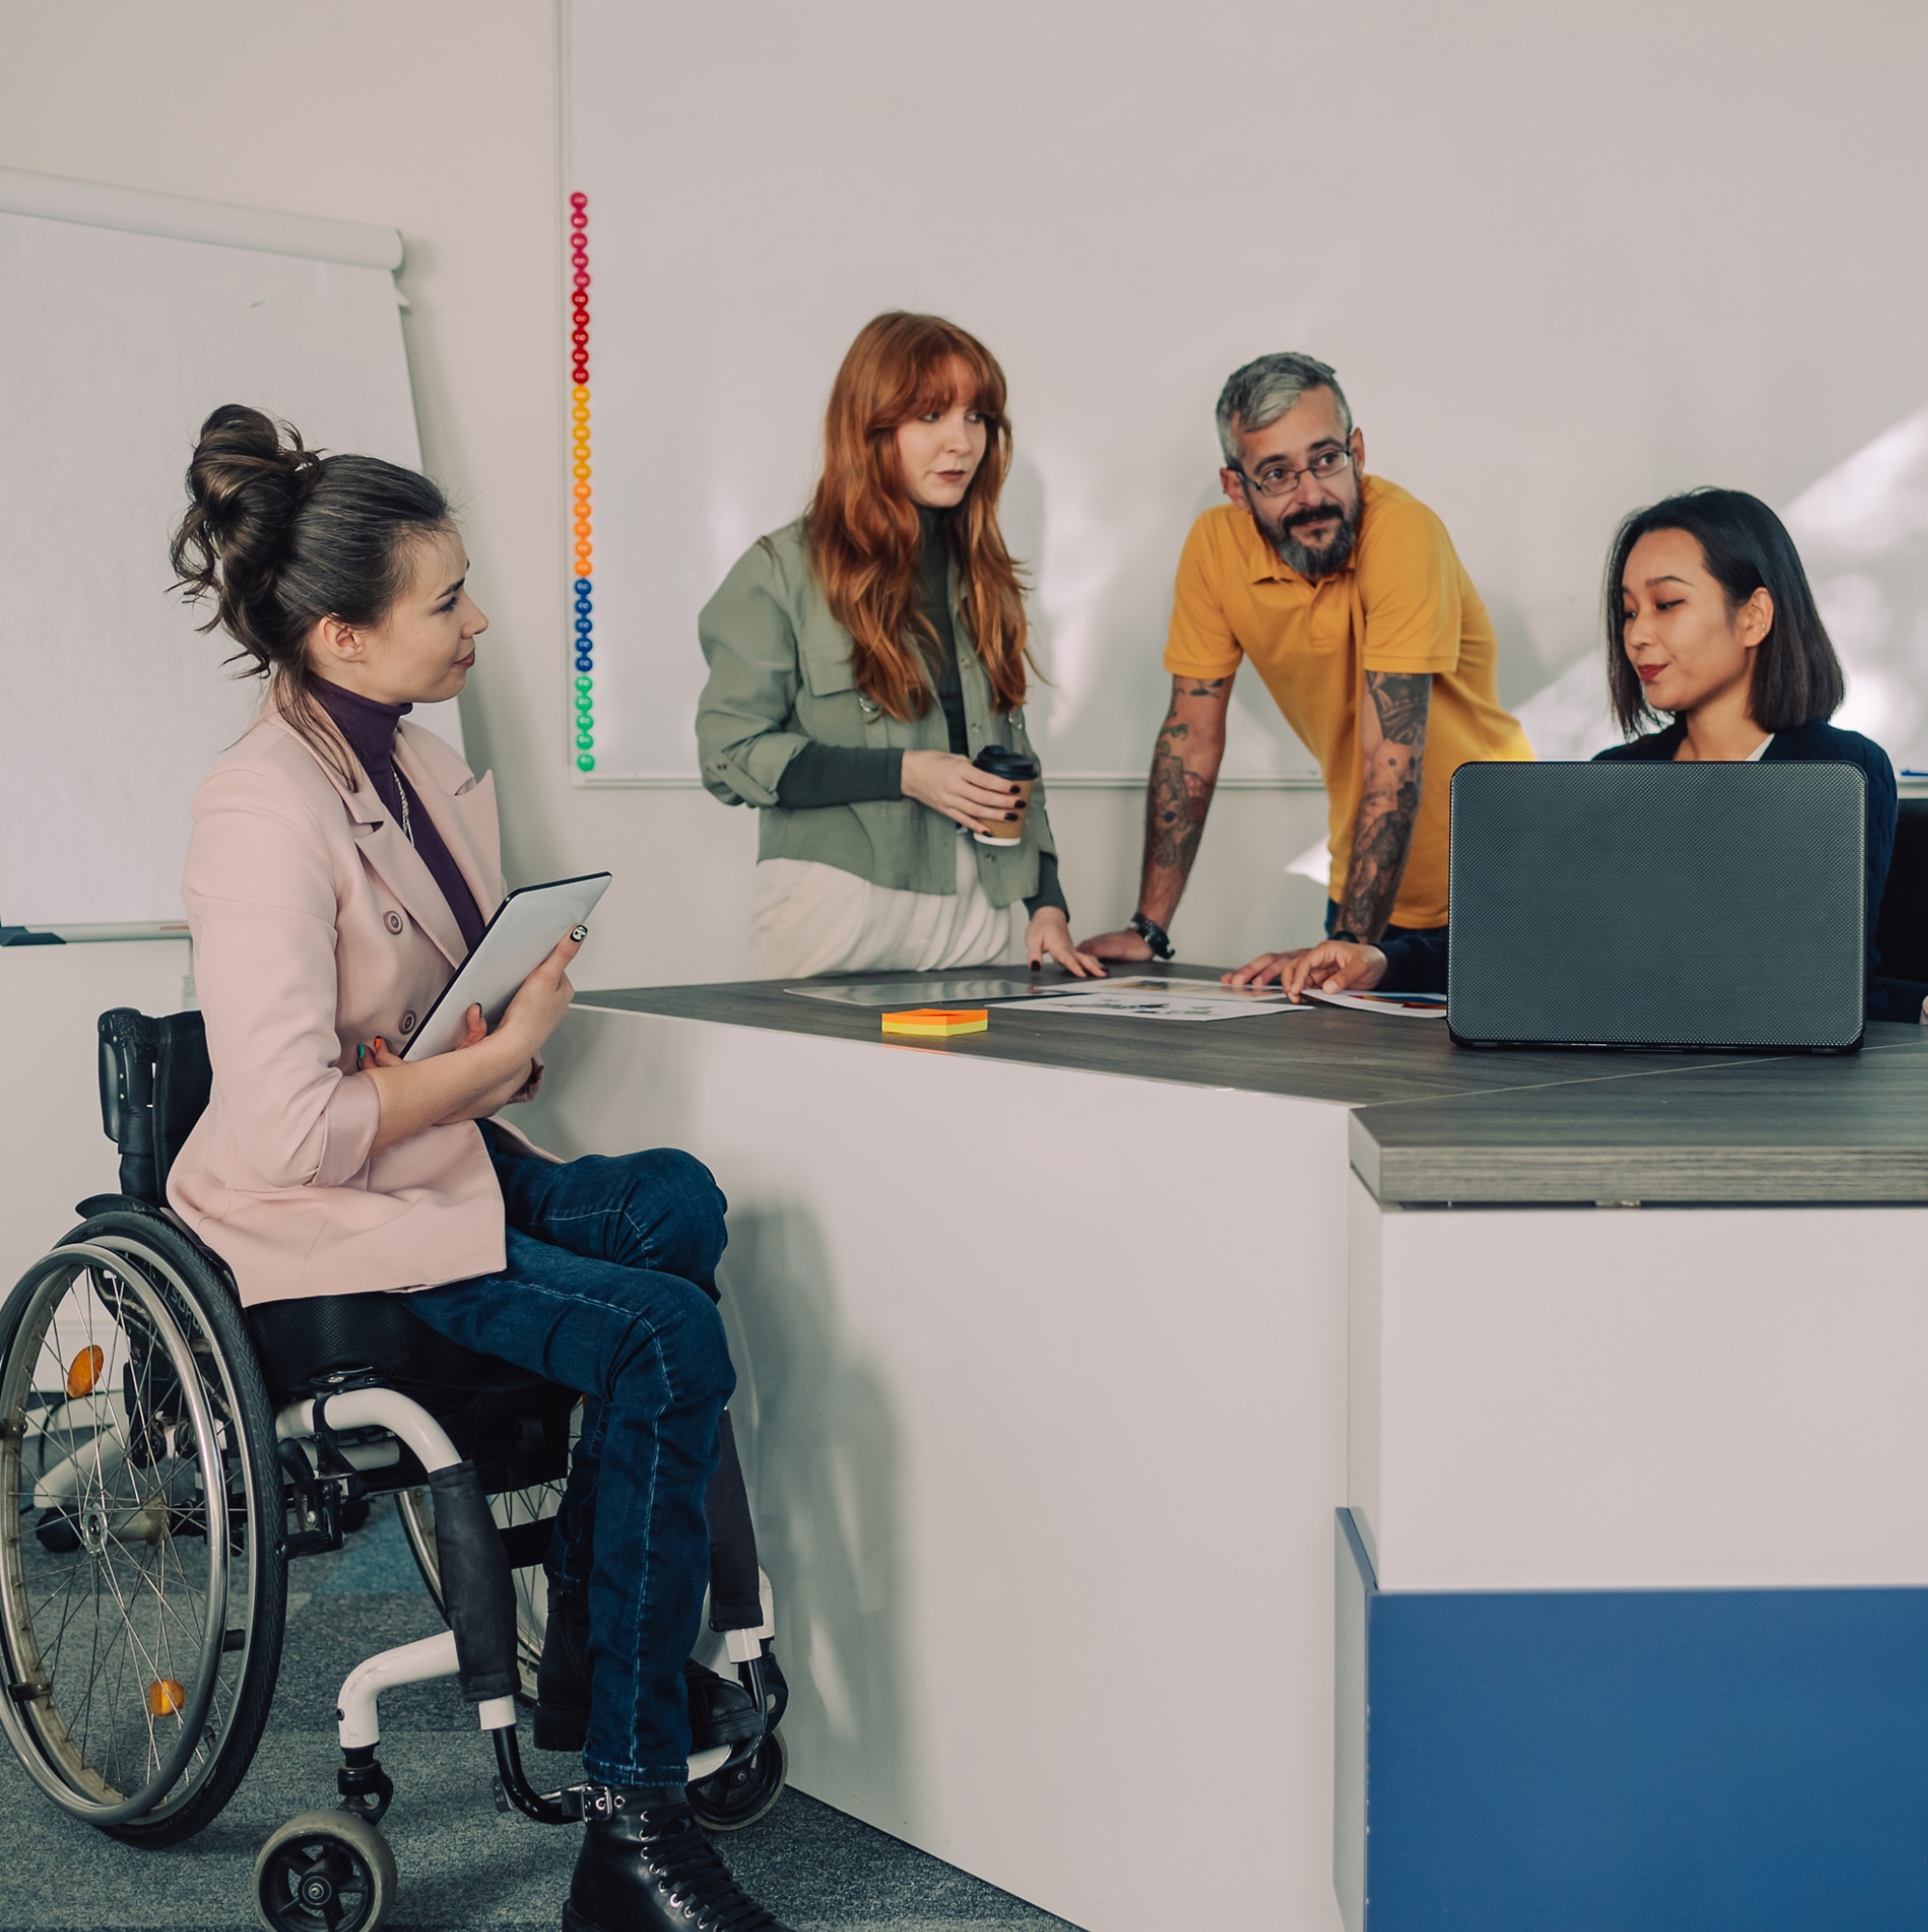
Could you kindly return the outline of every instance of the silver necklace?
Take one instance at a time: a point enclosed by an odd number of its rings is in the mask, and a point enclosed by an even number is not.
[[[401,825],[407,838],[412,847],[415,842],[413,837],[406,784],[398,769],[391,766],[395,774],[398,795],[401,806]]]

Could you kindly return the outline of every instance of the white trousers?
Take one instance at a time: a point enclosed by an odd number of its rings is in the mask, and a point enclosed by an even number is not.
[[[956,893],[942,895],[883,888],[829,865],[785,859],[762,861],[756,867],[751,929],[752,974],[759,979],[796,979],[826,973],[896,970],[931,971],[1016,962],[1021,956],[1026,916],[1021,901],[1002,909],[992,906],[979,881],[973,839],[960,830],[956,842]]]

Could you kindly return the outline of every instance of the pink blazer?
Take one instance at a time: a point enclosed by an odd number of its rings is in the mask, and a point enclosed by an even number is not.
[[[350,793],[299,736],[269,715],[215,765],[197,790],[184,889],[213,1076],[212,1102],[172,1167],[167,1195],[176,1211],[233,1269],[243,1304],[441,1284],[500,1269],[504,1262],[504,1204],[475,1123],[436,1126],[372,1155],[380,1110],[373,1081],[356,1070],[356,1046],[382,1036],[399,1050],[467,953],[459,928],[431,873],[365,779]],[[485,917],[504,896],[492,775],[478,781],[441,739],[404,722],[394,756],[437,826]]]

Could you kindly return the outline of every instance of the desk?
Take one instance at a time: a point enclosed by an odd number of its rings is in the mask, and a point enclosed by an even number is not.
[[[1097,1932],[1165,1925],[1177,1891],[1202,1923],[1317,1932],[1370,1925],[1666,1923],[1563,1917],[1562,1872],[1668,1885],[1694,1848],[1630,1849],[1616,1813],[1592,1845],[1556,1764],[1530,1769],[1540,1809],[1505,1799],[1522,1766],[1451,1762],[1450,1684],[1481,1684],[1488,1756],[1537,1747],[1508,1669],[1533,1646],[1562,1683],[1573,1657],[1539,1628],[1503,1634],[1466,1609],[1762,1597],[1906,1598],[1928,1583],[1928,1513],[1914,1508],[1928,1437],[1914,1364],[1928,1358],[1928,1309],[1907,1267],[1928,1222],[1928,1050],[1917,1028],[1876,1027],[1858,1059],[1822,1062],[1456,1051],[1439,1026],[1329,1009],[1197,1026],[993,1008],[989,1032],[940,1044],[884,1044],[876,1014],[749,984],[584,994],[557,1036],[529,1130],[565,1154],[675,1143],[709,1161],[732,1202],[723,1281],[746,1383],[737,1400],[793,1698],[786,1725],[799,1787]],[[1452,1815],[1460,1854],[1426,1819]]]

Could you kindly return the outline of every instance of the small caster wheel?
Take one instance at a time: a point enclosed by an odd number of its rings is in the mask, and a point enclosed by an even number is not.
[[[344,1811],[316,1811],[298,1815],[276,1830],[262,1848],[254,1869],[255,1904],[260,1922],[269,1932],[377,1932],[394,1908],[397,1883],[393,1854],[379,1831],[362,1817]]]
[[[689,1801],[699,1824],[711,1833],[738,1831],[757,1823],[773,1809],[786,1782],[786,1752],[780,1737],[772,1733],[748,1761],[688,1787]]]

